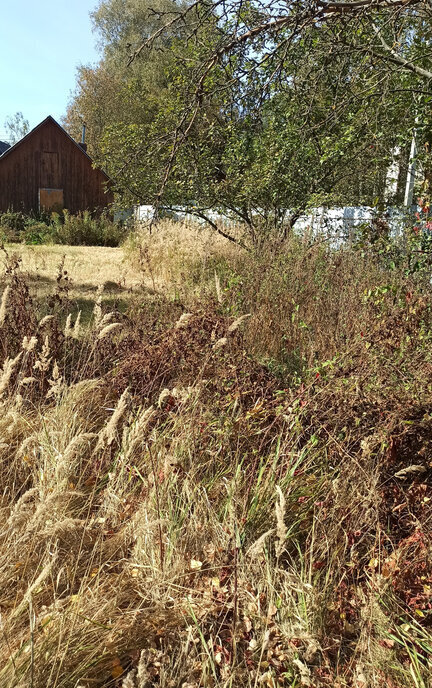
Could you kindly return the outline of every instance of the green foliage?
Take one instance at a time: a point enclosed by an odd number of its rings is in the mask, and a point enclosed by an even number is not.
[[[54,213],[49,217],[34,218],[21,213],[14,213],[10,212],[0,215],[0,238],[6,242],[18,242],[28,244],[54,244],[115,247],[120,245],[126,237],[128,231],[126,226],[111,220],[107,216],[95,217],[87,211],[73,216],[65,209],[62,215]]]
[[[4,123],[4,125],[8,133],[8,136],[12,145],[14,144],[24,137],[30,130],[29,121],[25,119],[22,112],[17,112],[12,116],[7,117]]]
[[[22,232],[25,228],[28,217],[24,213],[18,212],[9,211],[4,213],[0,214],[0,227],[2,232],[6,235],[9,233],[17,233]]]
[[[414,216],[407,212],[400,233],[395,235],[390,232],[390,227],[386,218],[378,216],[371,222],[362,224],[357,230],[352,246],[354,250],[358,252],[363,256],[371,258],[385,270],[402,271],[406,276],[410,276],[425,287],[429,286],[432,279],[432,223],[430,219],[430,208],[428,198],[426,194],[421,201],[420,212],[416,212]]]
[[[83,117],[88,123],[90,151],[113,177],[118,205],[126,207],[135,203],[156,204],[161,211],[181,207],[220,230],[220,224],[211,220],[210,209],[245,227],[242,243],[255,248],[285,240],[301,213],[317,205],[369,205],[381,210],[388,204],[401,204],[413,129],[417,128],[420,170],[427,179],[430,167],[430,92],[415,67],[402,70],[401,63],[386,59],[385,45],[396,46],[403,60],[427,67],[429,30],[419,13],[402,10],[397,20],[389,8],[373,8],[373,17],[365,13],[361,21],[345,22],[337,15],[326,21],[287,24],[277,31],[260,29],[272,15],[272,1],[263,7],[231,1],[222,7],[202,2],[190,7],[187,15],[177,21],[186,7],[161,0],[153,8],[136,0],[104,0],[92,16],[104,56],[95,68],[80,67],[77,88],[65,119],[70,131],[78,134]],[[131,55],[157,31],[152,50],[139,50],[139,57],[126,66]],[[399,164],[396,187],[389,192],[388,173],[392,164]],[[257,29],[250,40],[232,41],[245,27]]]
[[[143,38],[161,25],[157,17],[157,10],[168,11],[181,8],[183,3],[176,4],[169,0],[160,0],[150,5],[139,0],[107,0],[101,1],[92,15],[94,30],[98,37],[102,58],[96,66],[81,65],[77,69],[76,88],[62,123],[75,138],[80,137],[83,120],[87,125],[87,136],[88,150],[94,159],[113,175],[117,158],[104,142],[112,128],[112,143],[116,142],[117,147],[121,146],[124,133],[127,129],[149,125],[156,115],[155,100],[159,103],[163,101],[167,85],[165,70],[174,58],[167,52],[160,52],[156,61],[151,55],[128,67],[128,58],[131,51]],[[170,38],[169,31],[161,43],[168,45]],[[124,159],[120,166],[124,166]]]
[[[50,226],[49,235],[52,243],[75,245],[92,245],[114,247],[119,245],[124,239],[127,233],[127,229],[118,223],[113,222],[104,216],[100,217],[93,217],[90,213],[86,212],[76,215],[71,215],[65,210],[62,217],[54,213]]]

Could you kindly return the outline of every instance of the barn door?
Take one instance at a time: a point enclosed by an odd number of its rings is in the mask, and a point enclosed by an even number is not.
[[[39,190],[39,211],[56,212],[61,213],[64,207],[63,189],[41,188]]]
[[[40,187],[45,188],[58,188],[62,185],[60,184],[59,161],[59,156],[57,152],[41,152],[40,179]]]

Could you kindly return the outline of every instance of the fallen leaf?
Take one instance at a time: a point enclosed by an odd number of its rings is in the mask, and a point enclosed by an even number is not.
[[[244,626],[247,633],[249,633],[252,629],[252,623],[249,617],[244,617]]]
[[[390,649],[391,649],[394,647],[395,643],[395,641],[390,639],[381,639],[378,644],[385,648]]]
[[[113,661],[113,667],[111,672],[111,676],[115,679],[119,678],[123,673],[124,671],[123,667],[122,667],[119,659],[115,658]]]

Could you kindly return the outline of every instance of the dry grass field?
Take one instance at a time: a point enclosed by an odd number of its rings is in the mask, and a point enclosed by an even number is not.
[[[22,261],[22,270],[29,273],[30,278],[41,285],[44,280],[53,282],[56,278],[59,265],[64,255],[64,269],[68,271],[78,288],[88,286],[91,290],[101,283],[109,283],[128,288],[136,286],[138,276],[125,260],[123,250],[118,248],[72,246],[40,245],[8,244],[7,250],[18,255]]]
[[[97,288],[104,284],[103,302],[122,303],[124,308],[129,302],[132,294],[141,290],[144,284],[143,275],[136,271],[125,258],[123,250],[118,248],[71,246],[9,244],[7,250],[10,255],[15,255],[21,260],[20,269],[25,275],[32,295],[40,304],[54,292],[59,275],[59,269],[68,282],[68,294],[71,310],[81,310],[85,318],[91,312]],[[2,271],[0,267],[0,281]]]
[[[432,569],[431,546],[432,486],[432,298],[421,282],[384,268],[375,258],[293,240],[278,254],[249,255],[195,230],[168,224],[153,234],[132,237],[123,249],[7,246],[0,281],[0,681],[1,688],[241,688],[276,687],[428,688],[432,667]]]

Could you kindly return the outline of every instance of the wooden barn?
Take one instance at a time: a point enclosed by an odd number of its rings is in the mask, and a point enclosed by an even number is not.
[[[91,158],[87,155],[85,143],[78,144],[52,117],[50,115],[22,139],[3,153],[0,157],[0,213],[10,210],[34,213],[43,210],[60,212],[63,208],[74,214],[86,210],[99,212],[113,201],[109,186],[109,177],[101,170],[93,168]]]

